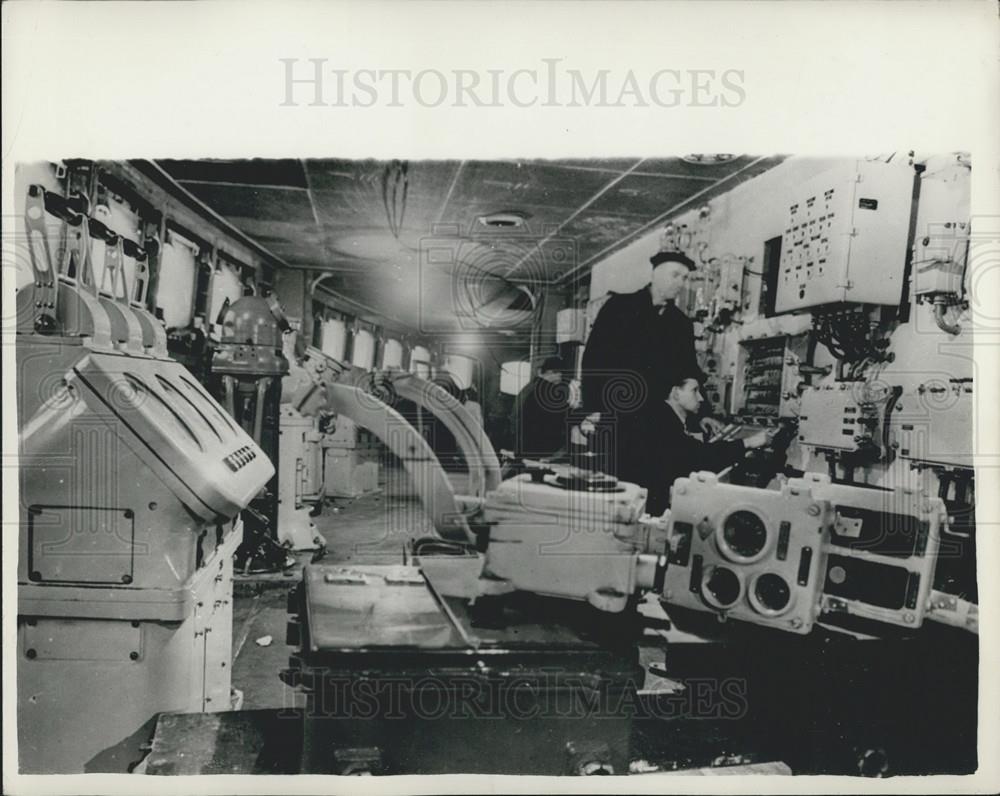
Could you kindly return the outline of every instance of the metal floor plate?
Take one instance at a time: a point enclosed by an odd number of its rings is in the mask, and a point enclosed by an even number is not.
[[[462,634],[445,612],[429,588],[418,568],[403,566],[314,566],[305,567],[306,598],[311,644],[313,651],[349,651],[383,649],[456,650],[469,647]]]

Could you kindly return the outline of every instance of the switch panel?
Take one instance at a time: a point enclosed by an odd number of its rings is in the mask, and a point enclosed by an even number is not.
[[[890,394],[883,390],[876,390],[863,381],[831,383],[820,387],[806,389],[801,398],[801,409],[799,419],[799,440],[803,445],[824,450],[855,451],[864,444],[880,447],[882,420]]]
[[[974,440],[972,436],[974,404],[973,385],[971,381],[958,380],[950,382],[928,382],[901,396],[896,428],[900,457],[910,460],[935,465],[969,468],[974,467]]]
[[[776,312],[786,312],[822,305],[846,302],[894,305],[900,301],[911,213],[914,173],[909,167],[881,162],[857,161],[847,166],[825,172],[801,185],[789,205],[786,224],[782,234],[782,249],[775,306]]]
[[[788,484],[803,489],[810,489],[815,497],[829,501],[834,511],[834,524],[830,538],[822,600],[823,613],[832,617],[839,613],[912,628],[920,627],[925,617],[939,552],[941,527],[948,521],[943,500],[912,489],[900,488],[892,490],[831,483],[827,474],[807,473],[800,479],[792,479]]]

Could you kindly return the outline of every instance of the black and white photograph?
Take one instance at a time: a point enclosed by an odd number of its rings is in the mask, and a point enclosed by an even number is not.
[[[3,316],[4,462],[4,793],[33,793],[792,792],[991,792],[997,783],[996,608],[998,264],[998,11],[995,3],[955,2],[955,21],[935,3],[448,3],[10,3],[4,5]],[[566,47],[542,35],[555,18],[584,39]],[[803,63],[758,52],[786,41]],[[879,50],[890,31],[900,33],[896,62]]]

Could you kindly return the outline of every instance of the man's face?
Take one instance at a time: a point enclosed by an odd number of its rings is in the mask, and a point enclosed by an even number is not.
[[[562,373],[557,370],[539,370],[539,376],[540,378],[550,383],[555,384],[561,383],[562,379]]]
[[[677,298],[686,285],[689,273],[688,269],[684,264],[675,262],[666,262],[654,268],[652,275],[651,291],[655,305],[659,305]]]
[[[672,388],[672,396],[679,406],[687,412],[692,414],[697,412],[702,402],[699,383],[694,379],[687,379],[682,386]]]

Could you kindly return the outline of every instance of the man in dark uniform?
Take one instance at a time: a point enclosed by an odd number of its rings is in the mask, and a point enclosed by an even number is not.
[[[665,403],[673,380],[680,374],[696,374],[699,379],[704,378],[697,363],[692,322],[675,304],[695,266],[692,260],[680,252],[659,252],[651,258],[652,271],[650,284],[635,293],[611,295],[598,314],[588,339],[582,362],[583,411],[587,418],[580,427],[586,435],[596,423],[600,432],[592,436],[593,446],[599,449],[602,469],[619,478],[647,487],[652,495],[658,487],[658,474],[663,471],[663,447],[660,436],[670,410]],[[703,428],[716,430],[722,426],[712,418],[703,418]]]
[[[539,367],[533,380],[521,390],[515,401],[513,415],[513,444],[518,456],[535,459],[552,457],[568,446],[568,406],[569,390],[564,378],[564,363],[557,357],[547,357]]]
[[[647,502],[647,511],[658,514],[669,505],[669,491],[675,480],[698,471],[718,472],[739,461],[747,450],[764,446],[770,441],[767,432],[759,431],[748,437],[734,441],[702,442],[687,432],[686,426],[689,418],[697,415],[703,401],[697,374],[681,374],[673,380],[666,402],[669,411],[665,413],[661,441],[665,455],[662,460],[663,468],[657,475],[657,494],[651,492]]]

